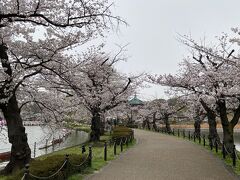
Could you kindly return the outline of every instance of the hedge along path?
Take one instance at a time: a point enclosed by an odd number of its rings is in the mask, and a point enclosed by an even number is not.
[[[88,180],[194,180],[235,180],[240,179],[235,175],[227,170],[223,162],[205,149],[191,142],[171,136],[161,134],[142,130],[134,130],[138,143],[132,148],[124,153],[117,159],[111,162],[99,172],[87,177]]]

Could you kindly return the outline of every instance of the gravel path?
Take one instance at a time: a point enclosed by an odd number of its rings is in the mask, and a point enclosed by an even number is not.
[[[174,137],[147,131],[135,130],[135,136],[138,141],[137,145],[121,155],[115,160],[111,162],[100,171],[86,178],[89,180],[235,180],[240,179],[228,171],[222,161],[210,153],[204,148],[190,142]]]

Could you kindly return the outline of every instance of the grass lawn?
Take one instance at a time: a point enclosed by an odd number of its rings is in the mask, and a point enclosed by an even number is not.
[[[81,174],[77,174],[70,177],[69,176],[69,180],[80,180],[87,175],[94,173],[94,172],[99,170],[108,163],[109,160],[110,161],[116,158],[118,156],[114,156],[114,150],[113,146],[108,146],[107,156],[107,160],[108,161],[104,161],[104,150],[102,146],[98,146],[100,145],[98,143],[97,146],[95,146],[93,145],[92,153],[93,151],[92,167],[90,167],[86,168],[84,172]],[[131,144],[130,142],[128,147],[127,148],[125,144],[123,150],[124,151],[125,151],[129,148],[133,146],[137,142],[134,140]],[[117,146],[117,155],[119,155],[121,153],[120,146]]]
[[[91,126],[86,124],[78,123],[68,122],[70,123],[65,124],[66,127],[72,129],[80,131],[83,131],[88,133],[91,132]]]
[[[100,142],[94,143],[87,143],[86,146],[86,150],[88,153],[88,146],[92,146],[92,166],[85,169],[81,174],[77,174],[72,176],[67,179],[72,180],[80,180],[84,178],[86,176],[95,172],[99,170],[108,163],[108,161],[114,160],[117,156],[114,155],[114,149],[113,145],[107,147],[107,161],[104,161],[104,142],[110,140],[111,138],[110,134],[104,134],[106,135],[102,136],[101,135]],[[44,159],[47,157],[60,154],[66,155],[64,154],[77,154],[81,155],[81,145],[73,147],[69,148],[68,148],[45,155],[42,156],[37,158],[38,159]],[[135,145],[136,141],[134,139],[132,143],[129,143],[128,148],[125,144],[123,147],[123,152]],[[117,146],[117,154],[118,156],[121,152],[121,150],[120,146]]]
[[[89,143],[85,144],[86,148],[86,153],[88,153],[88,147],[92,145],[92,165],[91,167],[87,167],[81,174],[75,174],[68,178],[70,180],[80,180],[84,178],[86,176],[95,172],[99,170],[104,166],[110,161],[114,159],[121,153],[121,149],[119,145],[117,147],[117,154],[115,157],[114,152],[114,146],[112,145],[113,146],[108,145],[107,148],[107,161],[104,161],[104,142],[108,141],[112,138],[110,134],[106,134],[100,138],[100,142],[94,143]],[[45,155],[35,158],[38,160],[43,160],[47,158],[48,157],[56,155],[61,155],[72,154],[81,156],[82,152],[82,145],[79,145],[74,147],[68,148]],[[123,151],[125,151],[129,148],[133,146],[136,142],[134,139],[133,142],[128,145],[129,146],[124,145],[123,147]],[[8,177],[6,177],[0,176],[0,180],[8,180]],[[9,178],[11,178],[10,175]]]

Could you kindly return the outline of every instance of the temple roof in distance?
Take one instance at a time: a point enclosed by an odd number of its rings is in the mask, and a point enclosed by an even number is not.
[[[136,93],[134,97],[134,98],[130,100],[129,99],[129,103],[131,106],[144,105],[143,100],[142,102],[139,98],[138,100]]]

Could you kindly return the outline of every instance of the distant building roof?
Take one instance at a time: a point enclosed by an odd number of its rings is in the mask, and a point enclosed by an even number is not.
[[[139,98],[138,100],[136,93],[134,97],[134,98],[130,100],[129,99],[129,103],[131,106],[144,105],[143,100],[142,102]]]

